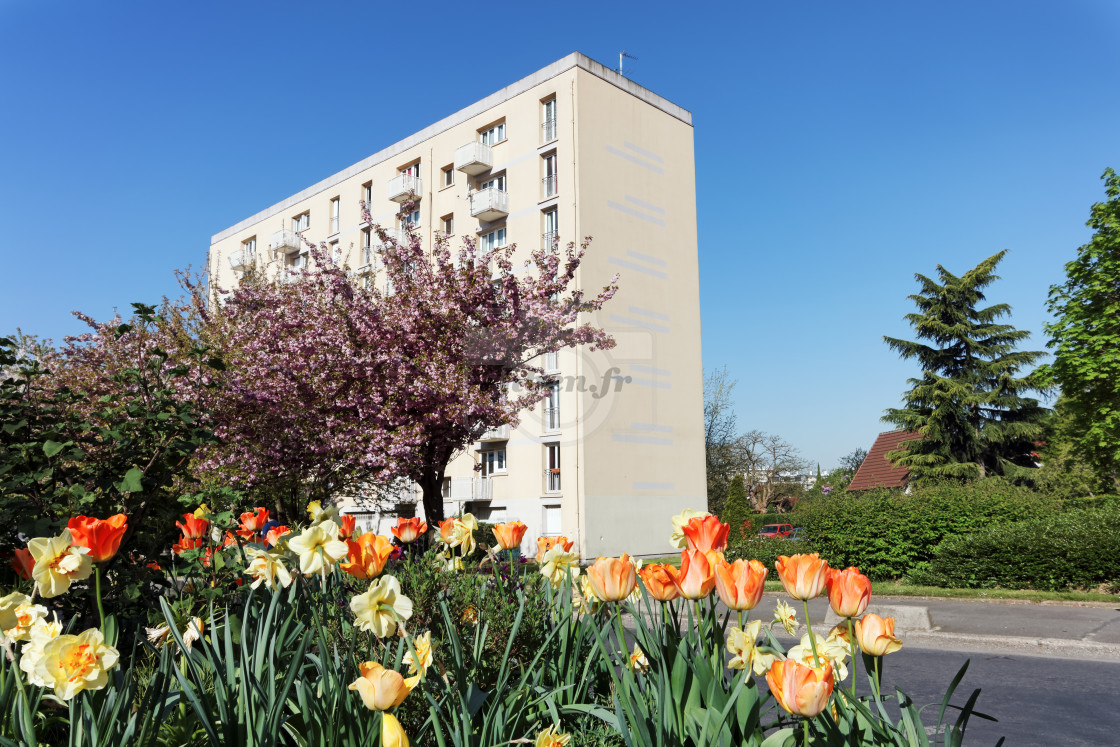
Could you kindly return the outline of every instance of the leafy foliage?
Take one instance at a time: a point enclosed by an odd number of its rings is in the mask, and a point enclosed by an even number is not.
[[[1077,258],[1066,265],[1067,282],[1051,287],[1047,306],[1057,321],[1045,327],[1050,339],[1048,346],[1054,348],[1053,377],[1061,389],[1076,432],[1075,448],[1100,475],[1109,479],[1114,489],[1120,488],[1120,179],[1111,168],[1103,174],[1108,201],[1093,204],[1088,225],[1095,232],[1089,243],[1079,248]]]
[[[742,475],[736,475],[731,482],[724,509],[720,515],[721,519],[731,527],[729,535],[732,539],[749,536],[751,532],[751,522],[752,514],[746,491],[745,481]]]
[[[914,481],[932,477],[967,479],[1011,472],[1017,467],[1033,467],[1030,453],[1042,432],[1041,422],[1046,413],[1036,400],[1024,395],[1040,388],[1039,376],[1018,374],[1044,353],[1016,350],[1016,345],[1030,334],[997,321],[1011,312],[1007,304],[978,307],[986,299],[982,290],[999,278],[993,272],[1007,251],[991,256],[959,278],[938,264],[938,281],[917,273],[921,291],[909,297],[919,310],[906,316],[921,342],[885,337],[887,344],[905,359],[915,359],[922,368],[921,377],[908,380],[911,387],[903,396],[903,407],[888,409],[883,419],[903,429],[920,433],[924,438],[908,442],[905,449],[887,454],[896,464],[910,468]]]

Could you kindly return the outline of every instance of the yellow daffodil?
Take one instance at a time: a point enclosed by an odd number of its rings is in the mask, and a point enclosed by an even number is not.
[[[569,743],[571,739],[571,735],[564,733],[557,733],[558,726],[554,724],[539,733],[534,743],[534,747],[566,747]]]
[[[386,575],[377,580],[366,593],[351,598],[350,607],[360,629],[374,632],[375,636],[382,638],[392,635],[396,632],[398,621],[406,620],[411,617],[413,610],[412,600],[402,594],[399,583],[395,577]]]
[[[337,533],[339,514],[337,507],[333,506],[323,508],[320,501],[316,500],[308,503],[307,512],[313,525],[328,521],[336,522],[336,533]]]
[[[420,635],[411,639],[412,650],[406,651],[403,658],[403,663],[407,665],[409,674],[414,675],[419,673],[422,677],[431,665],[433,660],[430,630]],[[419,662],[419,670],[416,662],[417,658]],[[415,649],[416,657],[412,656]]]
[[[263,582],[271,589],[275,590],[279,587],[287,588],[292,582],[291,574],[284,564],[281,557],[278,553],[270,552],[251,546],[245,546],[245,553],[251,560],[245,571],[247,575],[253,576],[255,580],[250,588],[257,589]]]
[[[650,665],[649,661],[642,649],[635,643],[629,662],[631,669],[635,672],[644,672],[648,670]]]
[[[745,669],[750,668],[757,675],[764,675],[778,657],[774,654],[763,652],[756,647],[756,642],[761,629],[761,620],[756,620],[747,624],[746,628],[732,627],[728,632],[726,644],[728,651],[735,655],[729,662],[728,667],[732,669]]]
[[[9,629],[14,628],[19,624],[19,619],[17,611],[20,607],[31,603],[31,599],[28,595],[17,592],[13,592],[0,599],[0,631],[5,631]]]
[[[194,518],[207,518],[211,513],[211,512],[207,505],[203,503],[193,512]]]
[[[796,614],[792,608],[782,600],[777,603],[774,612],[774,620],[782,625],[788,635],[792,635],[796,632],[797,626]]]
[[[712,515],[706,511],[698,511],[690,509],[685,509],[682,513],[672,517],[673,530],[670,539],[671,544],[675,547],[681,549],[688,547],[688,541],[683,529],[693,517],[701,517]]]
[[[847,673],[846,662],[850,649],[843,641],[837,638],[825,638],[814,632],[812,635],[816,642],[817,654],[820,658],[821,666],[827,661],[831,664],[836,677],[841,681],[846,679]],[[809,634],[805,634],[801,640],[800,644],[789,649],[786,656],[787,660],[793,660],[810,667],[817,667],[813,652]]]
[[[382,713],[381,747],[409,747],[409,742],[408,737],[398,719],[390,713]]]
[[[78,635],[60,635],[49,640],[43,645],[42,654],[35,666],[35,676],[54,689],[56,696],[63,700],[69,700],[83,690],[97,690],[105,687],[108,681],[107,671],[117,664],[119,657],[118,651],[105,643],[101,630],[89,629]]]
[[[347,543],[338,539],[339,527],[332,521],[326,520],[305,529],[298,537],[289,539],[287,548],[299,556],[300,572],[306,575],[318,573],[348,555]]]
[[[88,556],[89,548],[74,546],[69,529],[64,529],[58,537],[50,538],[34,538],[28,544],[28,549],[34,561],[32,576],[35,581],[38,593],[45,598],[56,597],[67,591],[72,581],[87,579],[92,571],[92,563]]]
[[[553,588],[559,588],[566,577],[574,582],[580,573],[579,562],[579,553],[572,551],[565,551],[561,546],[555,546],[546,552],[539,572],[547,578]]]
[[[61,634],[62,626],[56,619],[52,621],[41,620],[30,628],[28,641],[22,647],[20,657],[20,667],[27,675],[29,682],[40,687],[51,687],[54,683],[36,674],[37,666],[43,655],[43,647],[47,643]]]
[[[31,600],[23,594],[25,600],[14,609],[15,624],[4,628],[0,636],[0,640],[17,641],[24,641],[28,640],[33,626],[45,619],[48,610],[44,606],[31,604]]]

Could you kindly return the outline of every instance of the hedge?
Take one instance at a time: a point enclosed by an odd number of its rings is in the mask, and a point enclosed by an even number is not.
[[[1120,591],[1120,507],[1114,505],[1103,508],[1073,511],[1007,526],[980,531],[964,537],[949,538],[939,545],[932,560],[927,565],[912,572],[909,579],[916,584],[950,587],[983,588],[1024,588],[1050,591],[1102,588],[1106,591]]]
[[[909,496],[899,491],[876,490],[803,500],[791,514],[781,516],[784,521],[805,527],[809,544],[835,567],[856,566],[874,580],[900,578],[933,559],[935,549],[944,539],[962,536],[988,528],[1056,514],[1061,510],[1061,500],[1014,485],[999,477],[967,483],[945,482],[916,487]]]

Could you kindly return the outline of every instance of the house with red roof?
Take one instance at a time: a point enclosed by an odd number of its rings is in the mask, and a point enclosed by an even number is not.
[[[899,450],[905,442],[922,438],[920,433],[901,430],[880,433],[864,460],[856,472],[847,488],[849,491],[870,489],[882,487],[889,488],[906,487],[910,470],[905,467],[896,466],[887,459],[887,452]]]

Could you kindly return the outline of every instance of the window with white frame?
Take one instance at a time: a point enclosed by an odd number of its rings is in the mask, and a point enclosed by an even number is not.
[[[491,189],[496,189],[500,191],[506,191],[506,175],[503,173],[481,181],[479,185],[479,190]]]
[[[506,229],[503,227],[484,234],[480,237],[479,247],[484,251],[491,251],[506,246]]]
[[[449,214],[441,218],[441,229],[444,234],[448,236],[454,236],[454,214]]]
[[[372,209],[371,205],[373,198],[373,187],[372,182],[367,182],[362,185],[362,199],[366,204],[367,209]]]
[[[482,467],[482,476],[486,477],[498,474],[504,474],[507,472],[506,457],[506,450],[503,448],[499,449],[494,449],[480,452],[480,459]]]
[[[557,107],[556,97],[551,98],[542,102],[542,134],[541,143],[547,143],[557,139]]]
[[[560,446],[558,442],[544,443],[546,468],[545,473],[545,492],[550,493],[556,493],[561,491]]]
[[[333,197],[330,202],[330,219],[329,233],[333,235],[339,232],[340,214],[340,197]]]
[[[558,209],[554,208],[542,213],[542,248],[547,251],[558,252]]]
[[[503,121],[485,130],[479,132],[480,143],[492,146],[505,140],[506,138],[506,126]]]
[[[542,530],[541,534],[544,536],[558,536],[562,534],[561,515],[561,505],[542,505]]]
[[[557,154],[553,152],[542,157],[542,190],[543,198],[546,199],[556,196],[558,188],[557,173]]]
[[[446,166],[442,170],[442,186],[446,187],[454,185],[454,177],[455,173],[454,164]]]
[[[399,174],[404,175],[412,176],[418,178],[420,175],[420,162],[419,161],[399,169]]]
[[[420,224],[420,210],[416,209],[406,214],[401,217],[401,229],[410,228],[416,231]]]
[[[310,226],[310,211],[307,211],[292,218],[292,230],[297,233],[300,233],[307,230]]]
[[[556,431],[560,429],[560,384],[556,381],[547,383],[547,395],[543,402],[543,423],[546,431]]]
[[[553,351],[544,353],[543,369],[547,373],[559,371],[559,355],[558,351]]]
[[[242,246],[243,258],[248,264],[255,260],[256,252],[256,237],[254,236],[242,242]]]
[[[362,265],[368,265],[372,264],[373,251],[372,242],[372,228],[366,227],[361,230],[361,261]]]

